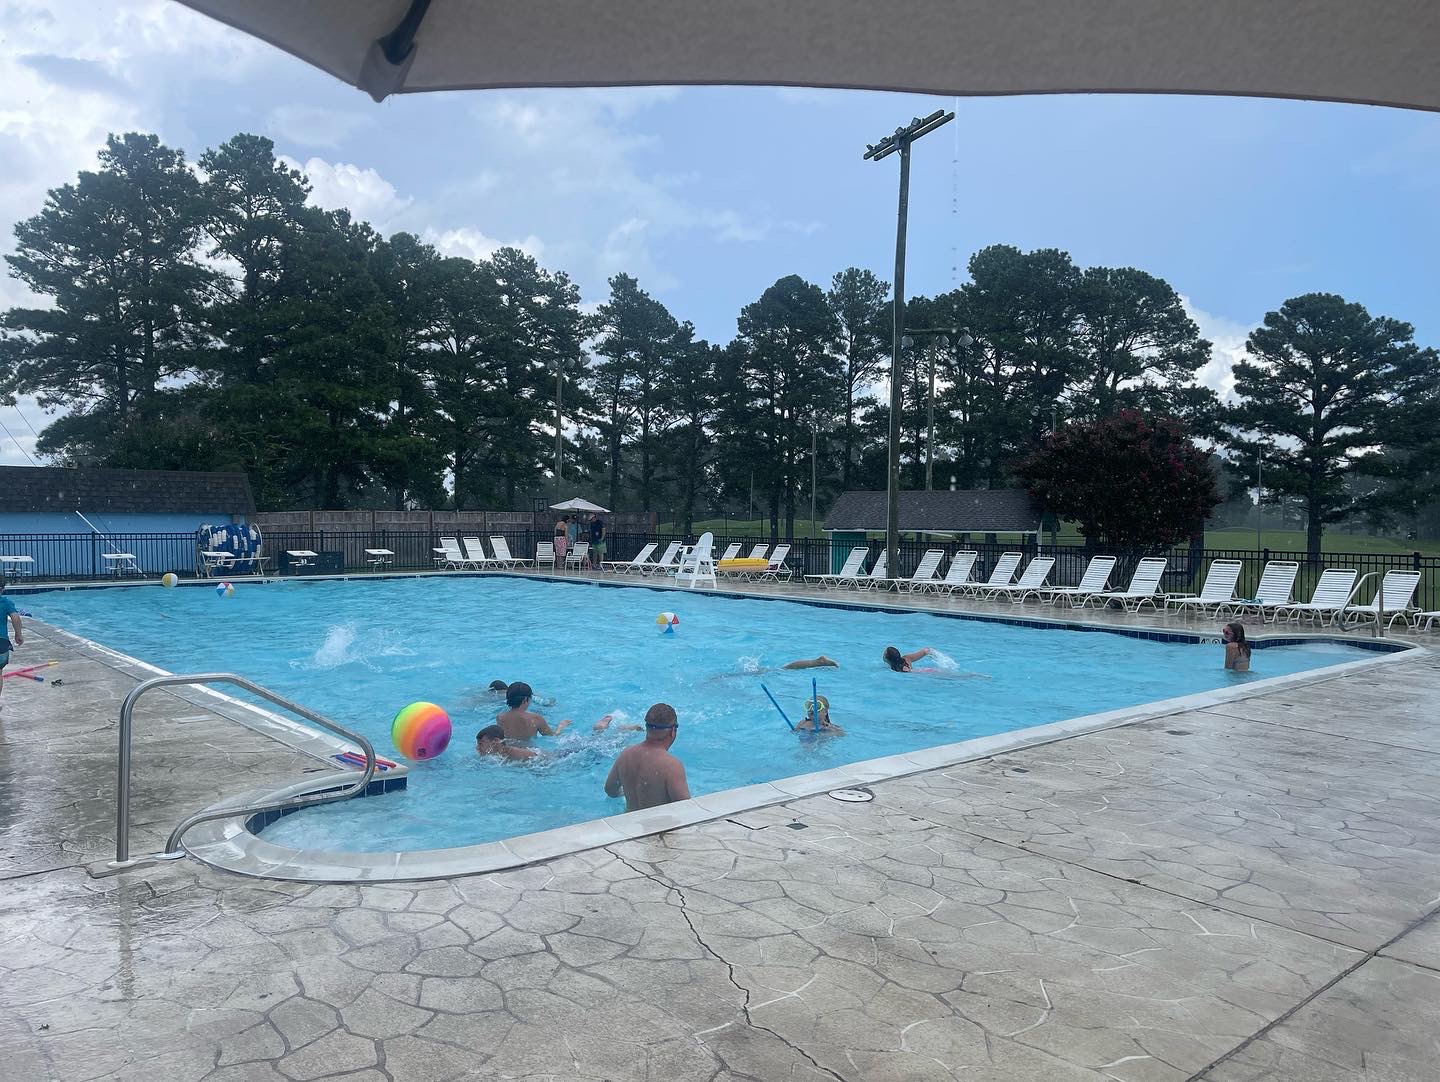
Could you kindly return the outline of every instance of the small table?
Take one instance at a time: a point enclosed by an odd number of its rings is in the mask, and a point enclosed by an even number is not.
[[[14,578],[18,578],[25,575],[33,575],[34,560],[32,556],[26,555],[0,555],[0,574]]]
[[[233,553],[222,551],[202,551],[200,555],[202,559],[202,571],[205,577],[210,577],[217,571],[221,571],[235,566],[237,558]]]
[[[366,548],[365,552],[368,561],[376,572],[383,570],[392,564],[395,554],[392,550],[382,548],[374,549]]]
[[[106,572],[118,577],[127,572],[133,572],[143,578],[143,573],[139,567],[134,554],[126,552],[100,553],[101,558],[105,563]]]
[[[288,565],[293,574],[299,568],[314,566],[319,554],[312,550],[286,550],[286,554],[289,558]]]

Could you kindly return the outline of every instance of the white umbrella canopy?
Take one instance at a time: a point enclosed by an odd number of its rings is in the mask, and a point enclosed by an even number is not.
[[[577,497],[550,506],[550,510],[603,513],[610,513],[608,509],[581,498]]]
[[[867,0],[527,0],[509,3],[431,0],[179,0],[187,5],[266,41],[381,99],[391,94],[470,88],[676,84],[764,84],[897,90],[954,95],[1107,92],[1221,94],[1347,101],[1440,111],[1440,4],[1432,0]]]

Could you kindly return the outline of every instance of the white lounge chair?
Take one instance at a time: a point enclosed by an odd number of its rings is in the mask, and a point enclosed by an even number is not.
[[[1255,612],[1265,619],[1266,612],[1272,612],[1277,608],[1291,603],[1294,584],[1299,568],[1298,561],[1267,561],[1263,571],[1254,598],[1240,599],[1218,606],[1216,616],[1237,615],[1247,612]]]
[[[897,580],[897,590],[919,591],[935,585],[936,573],[944,557],[944,551],[940,549],[926,550],[910,578]]]
[[[567,571],[573,567],[578,571],[589,568],[589,541],[577,541],[574,546],[570,548],[565,557],[564,566]]]
[[[972,585],[969,577],[978,559],[978,552],[973,550],[960,550],[954,555],[944,578],[918,588],[922,593],[932,589],[935,593],[952,592],[965,589]]]
[[[489,539],[495,555],[495,562],[505,568],[515,568],[527,566],[531,561],[513,556],[508,546],[507,539],[501,535],[491,535]]]
[[[698,586],[708,583],[711,588],[718,587],[713,556],[713,534],[707,532],[702,534],[695,545],[681,559],[676,575],[676,585],[692,589]]]
[[[752,548],[746,559],[755,560],[766,558],[766,555],[769,550],[769,544],[755,544]]]
[[[733,542],[727,546],[726,550],[720,558],[720,562],[726,561],[739,558],[739,554],[741,550],[741,543],[737,542]]]
[[[374,571],[383,571],[393,563],[395,553],[391,550],[383,548],[368,548],[364,550],[368,562]]]
[[[1199,593],[1191,595],[1166,595],[1164,607],[1167,611],[1173,606],[1176,611],[1192,611],[1204,613],[1235,600],[1235,592],[1243,566],[1241,560],[1215,559],[1209,565],[1206,576]]]
[[[868,554],[868,547],[863,545],[852,547],[838,573],[806,575],[805,580],[824,589],[829,589],[844,583],[853,583],[855,579],[863,573],[863,567]]]
[[[480,538],[471,536],[466,536],[461,539],[467,563],[478,570],[499,562],[491,559],[486,553]]]
[[[1365,605],[1349,607],[1341,614],[1340,621],[1343,626],[1357,625],[1369,621],[1379,622],[1387,613],[1391,615],[1385,626],[1387,630],[1398,620],[1406,619],[1413,608],[1412,601],[1421,579],[1421,571],[1390,570],[1385,573],[1373,598]]]
[[[434,560],[440,569],[453,569],[465,567],[469,562],[461,550],[458,538],[448,537],[440,537],[440,545],[432,550],[436,553]]]
[[[1108,581],[1117,561],[1115,556],[1093,556],[1089,561],[1079,583],[1073,587],[1050,587],[1041,592],[1053,606],[1063,600],[1068,600],[1072,607],[1082,607],[1088,598],[1104,592],[1108,585]]]
[[[537,570],[544,566],[548,566],[553,573],[556,568],[556,560],[553,541],[537,542],[534,563]]]
[[[1317,581],[1310,602],[1297,602],[1277,607],[1272,616],[1273,620],[1297,621],[1304,618],[1323,623],[1335,620],[1352,599],[1355,592],[1358,575],[1358,569],[1325,569]]]
[[[681,542],[669,542],[660,559],[651,564],[637,568],[640,573],[648,575],[673,573],[676,569],[678,559],[684,547]]]
[[[617,574],[627,574],[631,572],[640,572],[647,566],[651,556],[658,547],[658,543],[647,543],[630,561],[606,561],[602,566]]]
[[[887,576],[887,551],[881,550],[869,575],[857,575],[852,584],[853,588],[864,589],[873,589],[879,587],[888,589],[893,581]]]
[[[754,576],[756,581],[768,579],[777,582],[782,580],[787,581],[792,577],[792,571],[784,565],[792,546],[788,544],[781,544],[776,547],[769,560],[769,564],[765,569]]]
[[[1158,611],[1157,599],[1161,580],[1168,561],[1163,557],[1141,558],[1128,586],[1123,590],[1102,592],[1092,596],[1107,604],[1111,601],[1119,601],[1124,610],[1137,613],[1142,605],[1147,604]]]
[[[1414,630],[1432,630],[1436,622],[1440,617],[1440,610],[1431,610],[1427,611],[1418,611],[1412,614],[1411,623]]]
[[[1002,597],[1008,597],[1016,604],[1022,603],[1026,597],[1032,595],[1039,598],[1046,582],[1056,562],[1054,557],[1040,556],[1032,559],[1014,584],[985,587],[985,596],[991,599]]]
[[[1023,558],[1023,552],[1005,552],[1000,555],[991,571],[990,576],[983,582],[970,584],[961,588],[961,592],[971,593],[978,597],[984,596],[995,587],[1007,586],[1013,582],[1015,572]]]

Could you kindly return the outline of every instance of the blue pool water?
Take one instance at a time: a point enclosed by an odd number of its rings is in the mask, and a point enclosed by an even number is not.
[[[432,700],[449,710],[456,734],[443,757],[414,765],[407,791],[299,812],[265,829],[266,838],[298,847],[356,851],[415,850],[477,844],[623,811],[601,787],[613,756],[637,734],[590,732],[590,724],[607,712],[636,723],[656,700],[672,703],[682,722],[676,745],[695,795],[1224,686],[1247,678],[1224,672],[1220,646],[1165,643],[1106,634],[1030,628],[912,613],[862,612],[792,603],[492,577],[240,584],[227,600],[208,588],[86,590],[41,593],[25,600],[36,616],[171,671],[234,670],[369,735],[380,754],[393,756],[388,723],[397,709],[415,700]],[[477,760],[473,736],[501,707],[484,689],[492,679],[528,681],[550,703],[541,710],[553,721],[572,717],[576,724],[557,739],[540,738],[538,745],[571,753],[536,767]],[[1374,656],[1350,646],[1309,644],[1256,650],[1252,680]],[[760,688],[766,683],[793,719],[802,714],[814,674],[846,736],[802,741],[788,730]],[[946,657],[935,671],[896,675],[880,661],[885,645],[933,646]],[[774,671],[786,661],[823,653],[840,661],[840,670]],[[675,635],[657,634],[654,616],[667,608],[681,617]]]

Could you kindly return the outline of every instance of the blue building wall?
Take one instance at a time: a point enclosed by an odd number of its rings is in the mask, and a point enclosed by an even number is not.
[[[199,527],[244,520],[226,513],[202,514],[86,514],[99,532],[98,536],[76,513],[46,512],[0,512],[0,555],[31,555],[34,559],[33,572],[36,577],[58,577],[99,574],[105,571],[101,553],[120,551],[133,553],[146,573],[185,572],[194,569],[197,557],[194,536]]]

